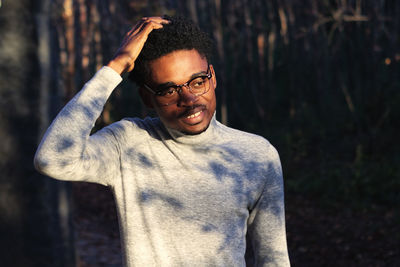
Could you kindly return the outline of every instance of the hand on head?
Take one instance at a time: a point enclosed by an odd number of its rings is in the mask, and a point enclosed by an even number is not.
[[[131,29],[125,36],[121,44],[114,57],[107,65],[115,70],[119,74],[132,71],[135,61],[139,55],[151,31],[155,29],[159,29],[163,27],[163,24],[169,23],[169,21],[160,17],[144,17],[137,23]]]

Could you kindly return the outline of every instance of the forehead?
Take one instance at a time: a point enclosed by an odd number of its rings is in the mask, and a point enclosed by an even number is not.
[[[149,65],[151,73],[151,78],[153,83],[158,84],[170,82],[177,84],[185,83],[193,74],[198,73],[203,71],[206,72],[208,67],[208,64],[206,58],[201,56],[198,51],[193,49],[194,50],[180,50],[172,52],[159,58],[155,60],[151,61]]]

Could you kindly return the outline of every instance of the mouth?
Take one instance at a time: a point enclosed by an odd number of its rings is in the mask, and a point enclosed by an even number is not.
[[[197,106],[197,107],[187,110],[185,113],[181,115],[181,119],[183,123],[190,125],[195,125],[200,123],[203,121],[205,114],[205,112],[204,112],[206,108],[203,106]]]
[[[203,111],[199,111],[195,113],[186,117],[186,118],[191,119],[198,117],[202,112]]]

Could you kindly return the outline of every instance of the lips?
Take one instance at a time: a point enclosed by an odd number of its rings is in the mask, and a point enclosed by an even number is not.
[[[195,105],[191,107],[186,109],[186,110],[179,115],[179,118],[184,118],[195,115],[197,113],[202,111],[206,109],[205,105]]]
[[[204,116],[204,111],[206,110],[205,106],[201,105],[198,105],[187,110],[182,114],[179,116],[182,121],[186,124],[193,125],[200,123],[203,120]]]

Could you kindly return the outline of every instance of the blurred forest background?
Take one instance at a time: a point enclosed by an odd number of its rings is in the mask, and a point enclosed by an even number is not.
[[[292,266],[400,266],[400,154],[397,129],[400,113],[400,0],[157,0],[0,0],[0,210],[1,258],[7,266],[121,266],[116,219],[112,198],[106,189],[95,185],[61,183],[41,176],[33,170],[32,161],[35,150],[45,130],[60,109],[115,52],[125,32],[142,16],[183,14],[191,18],[215,40],[215,53],[213,61],[218,81],[217,96],[218,100],[217,119],[232,127],[259,134],[267,138],[280,152],[285,179],[288,243]],[[140,102],[134,85],[125,80],[114,92],[97,123],[98,128],[127,116],[144,116],[149,113]]]

